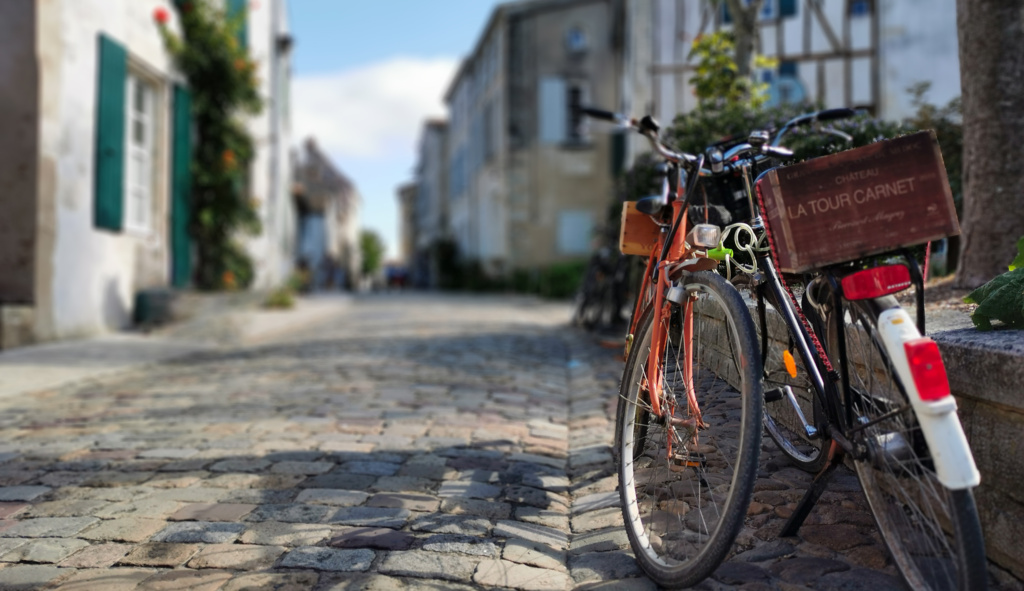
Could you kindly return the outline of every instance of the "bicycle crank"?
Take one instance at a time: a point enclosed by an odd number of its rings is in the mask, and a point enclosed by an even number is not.
[[[803,428],[806,435],[809,439],[817,439],[819,435],[818,429],[814,426],[808,423],[792,389],[789,385],[784,385],[779,387],[764,391],[763,395],[766,403],[775,402],[780,401],[784,396],[788,399],[794,410]]]

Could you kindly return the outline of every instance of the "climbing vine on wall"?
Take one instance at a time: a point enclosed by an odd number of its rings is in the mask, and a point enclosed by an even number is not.
[[[253,262],[238,241],[243,234],[258,234],[261,229],[255,201],[249,195],[247,185],[248,170],[254,154],[253,142],[241,118],[259,113],[263,106],[259,95],[254,62],[249,56],[240,34],[244,26],[245,11],[230,15],[215,7],[207,0],[186,0],[178,2],[181,27],[181,36],[169,30],[167,12],[159,8],[154,16],[167,47],[188,84],[191,95],[195,140],[191,166],[192,185],[188,231],[195,245],[197,257],[193,280],[199,289],[231,289],[248,287],[253,277]]]

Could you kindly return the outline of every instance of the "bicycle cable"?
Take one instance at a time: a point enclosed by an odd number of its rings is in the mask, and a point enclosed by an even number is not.
[[[794,307],[796,313],[814,346],[819,358],[830,377],[836,374],[815,332],[812,328],[803,311],[785,280],[779,264],[774,241],[766,219],[764,225],[765,235],[768,239],[770,255],[775,266],[780,282]],[[760,209],[762,213],[766,211],[760,185],[754,185]]]

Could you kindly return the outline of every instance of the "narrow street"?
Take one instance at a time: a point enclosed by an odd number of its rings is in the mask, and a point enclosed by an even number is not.
[[[175,589],[376,589],[654,589],[634,563],[621,521],[611,447],[621,351],[599,347],[591,336],[566,327],[569,305],[517,298],[402,294],[358,298],[333,320],[268,344],[215,351],[0,401],[0,589]],[[841,471],[797,538],[781,540],[775,536],[809,483],[809,476],[787,466],[766,436],[761,471],[749,515],[733,556],[701,589],[901,589],[853,474]]]

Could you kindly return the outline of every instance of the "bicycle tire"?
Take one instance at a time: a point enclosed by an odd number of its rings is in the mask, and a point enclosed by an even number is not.
[[[683,421],[689,415],[680,364],[688,353],[693,361],[694,385],[706,427],[693,441],[691,429],[669,455],[669,428],[650,411],[644,379],[656,315],[650,310],[644,313],[624,371],[617,413],[617,462],[623,515],[628,537],[640,566],[656,583],[667,588],[688,588],[709,576],[727,555],[744,520],[751,498],[759,462],[763,401],[755,359],[757,352],[753,323],[744,302],[735,288],[714,272],[701,272],[690,275],[684,285],[687,296],[693,295],[693,345],[685,352],[680,334],[668,336],[660,366],[667,406],[673,397],[679,402],[670,416]]]
[[[906,399],[906,393],[888,358],[877,331],[878,316],[884,310],[898,306],[895,299],[890,296],[874,300],[846,302],[844,318],[849,377],[855,424],[875,420],[880,421],[854,434],[870,451],[867,457],[856,459],[853,463],[881,534],[899,571],[912,589],[944,589],[973,590],[986,588],[987,576],[984,543],[972,490],[947,490],[936,478],[927,444]],[[826,316],[827,346],[832,357],[838,350],[838,332],[833,311]],[[837,360],[832,360],[836,369],[841,370]],[[907,409],[887,418],[902,407]]]
[[[590,262],[584,279],[576,295],[576,304],[573,319],[573,324],[589,330],[595,323],[595,306],[599,298],[599,291],[601,287],[601,280],[598,276],[600,272],[598,268],[599,264],[594,257]]]

